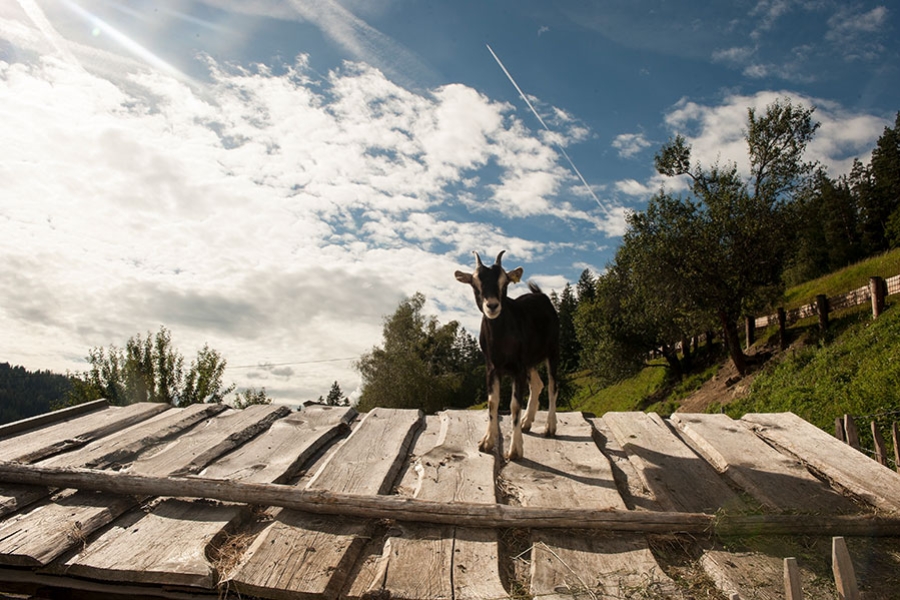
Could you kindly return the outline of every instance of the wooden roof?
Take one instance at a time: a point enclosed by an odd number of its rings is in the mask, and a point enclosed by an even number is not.
[[[376,410],[359,416],[350,408],[310,406],[297,413],[282,406],[256,406],[240,411],[217,405],[196,405],[180,409],[149,403],[116,408],[95,404],[0,428],[0,592],[34,594],[41,598],[108,595],[177,598],[470,598],[543,597],[692,598],[691,581],[705,577],[725,595],[738,592],[741,598],[783,598],[782,558],[804,552],[798,560],[809,597],[835,597],[822,582],[822,570],[831,548],[817,536],[848,535],[860,582],[871,598],[896,598],[900,564],[900,476],[792,414],[751,414],[736,422],[725,415],[676,414],[669,420],[645,413],[609,413],[600,418],[561,412],[556,438],[527,434],[524,459],[513,464],[476,450],[488,419],[485,411],[448,411],[427,418],[415,410]]]

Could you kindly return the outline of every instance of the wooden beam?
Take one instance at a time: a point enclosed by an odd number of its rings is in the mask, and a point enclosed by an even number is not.
[[[743,535],[795,535],[900,536],[900,518],[842,515],[831,516],[795,514],[773,515],[711,515],[698,513],[615,510],[588,510],[581,508],[537,508],[486,503],[441,502],[386,495],[359,495],[334,493],[322,490],[306,490],[287,485],[250,483],[194,477],[151,477],[118,472],[85,469],[41,467],[11,463],[0,463],[0,482],[102,491],[133,496],[194,497],[256,505],[285,507],[312,513],[475,527],[530,528],[565,528],[656,533],[686,533],[730,536]]]
[[[852,416],[845,414],[844,417],[844,422],[846,441],[850,446],[857,450],[860,450],[860,445],[857,426]]]
[[[109,406],[106,400],[102,399],[80,404],[28,418],[16,421],[0,426],[0,438],[2,438],[45,425],[90,412],[103,409]]]

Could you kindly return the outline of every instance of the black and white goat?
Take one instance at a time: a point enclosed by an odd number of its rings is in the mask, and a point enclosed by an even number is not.
[[[522,431],[528,431],[534,421],[539,402],[539,396],[544,386],[536,369],[543,363],[547,363],[549,406],[545,435],[554,437],[556,430],[557,371],[559,360],[559,318],[551,301],[535,284],[528,282],[530,292],[513,299],[507,296],[508,284],[520,282],[523,272],[522,266],[508,272],[502,268],[501,261],[504,251],[500,251],[493,266],[485,267],[476,251],[476,268],[474,273],[455,271],[455,279],[472,287],[477,305],[483,315],[479,340],[486,362],[486,377],[490,415],[487,432],[479,445],[480,451],[491,452],[500,436],[498,413],[500,390],[500,378],[505,375],[513,378],[511,408],[513,435],[506,459],[513,460],[523,457]],[[531,387],[525,419],[520,422],[520,411],[523,393],[526,383]]]

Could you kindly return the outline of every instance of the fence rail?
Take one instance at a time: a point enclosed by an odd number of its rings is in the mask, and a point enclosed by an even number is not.
[[[855,289],[843,294],[827,298],[826,304],[828,311],[840,310],[872,302],[873,295],[879,293],[876,286],[880,286],[884,296],[900,293],[900,274],[886,279],[878,277],[873,278],[868,285]],[[784,317],[787,324],[813,316],[820,315],[822,301],[818,300],[794,309],[784,311]],[[779,324],[779,313],[756,317],[752,324],[757,329]]]

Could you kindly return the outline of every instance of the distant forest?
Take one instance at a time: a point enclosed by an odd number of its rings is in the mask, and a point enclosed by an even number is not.
[[[49,371],[30,371],[20,366],[12,366],[8,363],[0,363],[0,425],[44,413],[62,404],[71,386],[70,380],[67,376],[53,373]]]

